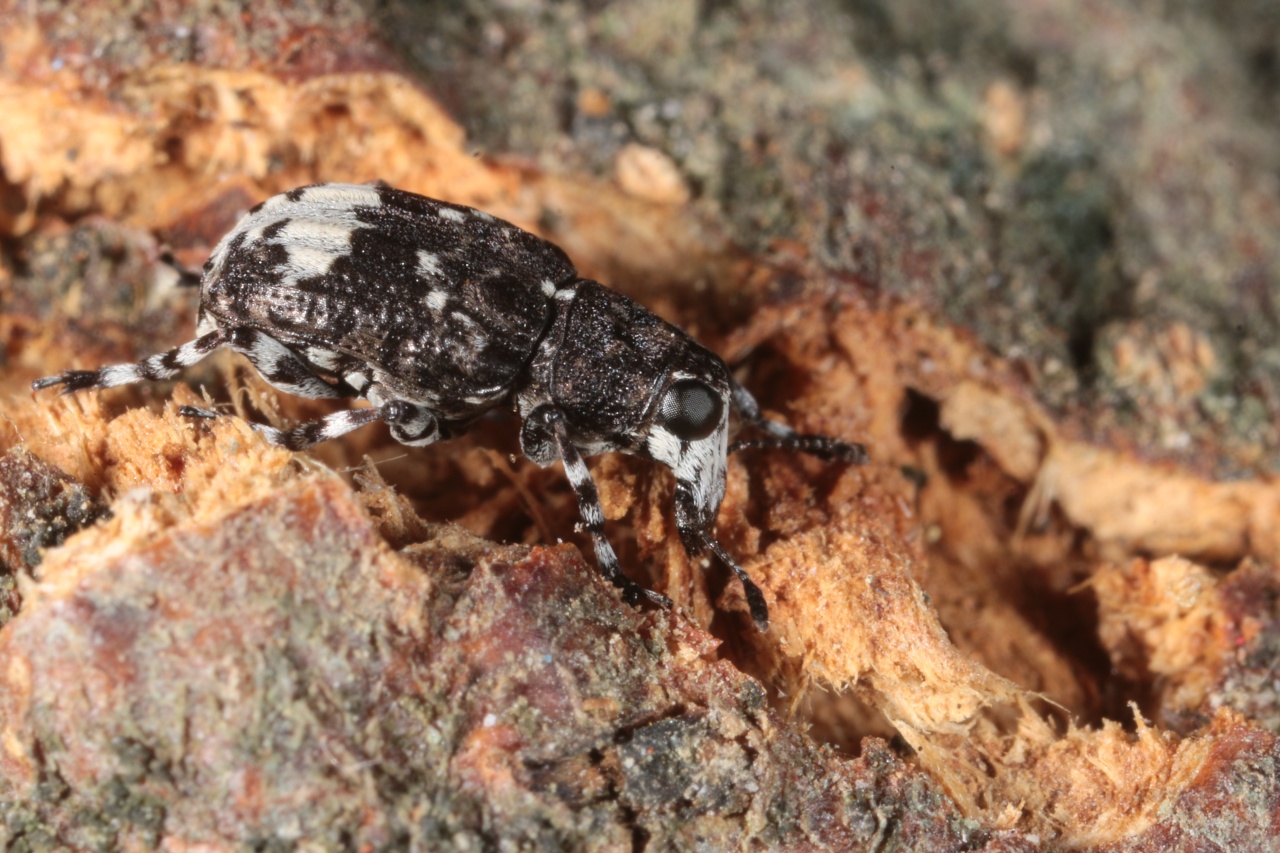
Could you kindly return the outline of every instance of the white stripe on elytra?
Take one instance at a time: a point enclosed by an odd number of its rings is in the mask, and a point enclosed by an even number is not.
[[[228,247],[241,235],[246,248],[264,242],[264,231],[284,219],[289,221],[267,244],[285,246],[289,254],[284,269],[283,283],[291,285],[304,278],[325,274],[337,258],[350,253],[352,232],[368,225],[357,218],[360,211],[381,206],[381,198],[376,188],[362,185],[330,184],[307,188],[294,200],[283,194],[267,199],[256,211],[245,216],[219,243],[211,256],[211,265],[205,281],[214,281],[219,277]]]

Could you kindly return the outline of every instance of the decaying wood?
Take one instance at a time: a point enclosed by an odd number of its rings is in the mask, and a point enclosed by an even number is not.
[[[460,126],[358,26],[278,29],[296,64],[270,59],[188,63],[163,54],[112,75],[111,97],[83,74],[49,72],[52,50],[35,19],[6,30],[0,90],[3,233],[27,254],[0,272],[4,353],[0,550],[16,615],[0,629],[0,803],[5,841],[93,847],[300,842],[341,846],[691,847],[709,837],[725,848],[1095,849],[1161,850],[1209,839],[1220,848],[1254,849],[1280,831],[1280,757],[1275,672],[1280,633],[1280,484],[1260,475],[1224,481],[1094,436],[1043,404],[1026,373],[923,305],[780,245],[769,257],[737,250],[672,181],[669,162],[633,151],[617,182],[472,157]],[[672,614],[627,608],[574,548],[575,502],[560,473],[517,462],[510,424],[487,422],[450,446],[406,450],[373,428],[299,458],[266,445],[240,422],[195,423],[174,415],[180,403],[207,405],[193,385],[247,417],[284,422],[316,416],[327,404],[278,396],[229,357],[194,370],[187,383],[36,400],[24,389],[36,375],[136,357],[186,339],[194,307],[182,292],[146,290],[162,240],[194,265],[248,204],[299,183],[373,179],[489,210],[561,243],[584,272],[610,281],[687,326],[726,356],[765,405],[799,428],[866,442],[874,461],[859,469],[769,451],[735,456],[718,530],[768,596],[773,628],[753,634],[737,585],[684,555],[669,514],[671,478],[630,459],[606,456],[591,463],[623,564],[678,603]]]

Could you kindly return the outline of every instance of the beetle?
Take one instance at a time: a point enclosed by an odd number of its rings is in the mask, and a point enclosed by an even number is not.
[[[754,397],[733,378],[721,358],[625,295],[579,275],[558,246],[484,212],[379,185],[317,184],[279,194],[253,207],[221,240],[202,269],[196,339],[138,362],[64,372],[33,381],[33,391],[60,385],[63,393],[173,377],[224,346],[244,355],[270,384],[283,392],[313,398],[364,398],[370,406],[345,410],[285,430],[251,424],[268,442],[298,451],[377,421],[387,422],[396,441],[417,447],[456,436],[494,409],[514,409],[522,423],[519,437],[522,453],[541,467],[562,461],[601,572],[633,606],[645,599],[669,607],[669,599],[626,578],[605,535],[603,509],[583,456],[618,450],[664,464],[675,473],[674,515],[681,542],[692,556],[710,551],[739,578],[755,626],[766,631],[769,613],[762,592],[711,534],[724,493],[728,453],[751,448],[786,448],[861,465],[868,459],[864,446],[821,435],[804,435],[763,416]],[[760,435],[728,445],[730,408]],[[220,414],[184,405],[184,416],[214,418]]]

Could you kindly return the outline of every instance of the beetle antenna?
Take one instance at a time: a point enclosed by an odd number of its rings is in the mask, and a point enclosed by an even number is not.
[[[743,439],[734,442],[729,449],[730,454],[743,450],[764,449],[783,449],[804,452],[826,460],[839,460],[858,465],[866,464],[870,459],[864,445],[840,440],[823,435],[791,433],[786,435],[773,434],[762,437]]]
[[[868,463],[869,458],[866,448],[861,444],[842,441],[831,437],[817,434],[799,434],[786,425],[766,418],[752,395],[739,383],[731,382],[732,399],[747,425],[763,432],[764,436],[735,441],[729,448],[729,454],[743,450],[762,449],[785,449],[803,452],[828,460],[840,460],[859,465]]]
[[[764,632],[768,630],[769,621],[767,604],[762,592],[741,566],[737,564],[724,548],[708,534],[701,531],[698,535],[701,544],[712,552],[724,564],[733,571],[742,584],[752,619],[759,631]]]

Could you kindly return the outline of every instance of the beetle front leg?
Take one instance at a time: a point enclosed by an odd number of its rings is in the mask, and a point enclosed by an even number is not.
[[[686,552],[693,557],[709,551],[734,573],[741,583],[750,614],[757,629],[762,632],[768,631],[769,622],[768,607],[763,593],[746,572],[719,543],[706,528],[695,496],[687,485],[678,481],[675,488],[675,513],[677,528]]]
[[[599,571],[612,583],[620,589],[626,602],[634,605],[645,599],[664,608],[670,608],[672,602],[666,596],[637,584],[623,574],[618,558],[605,536],[603,511],[596,486],[580,453],[569,437],[563,412],[552,404],[544,404],[531,412],[525,420],[521,435],[522,449],[531,460],[541,464],[549,464],[554,458],[552,451],[561,459],[567,477],[577,497],[583,525],[592,538]]]

